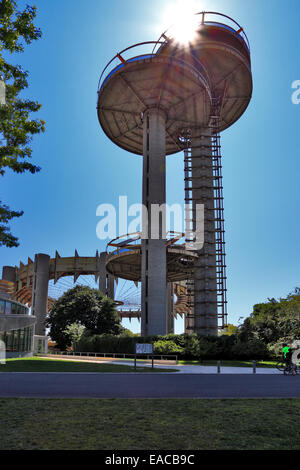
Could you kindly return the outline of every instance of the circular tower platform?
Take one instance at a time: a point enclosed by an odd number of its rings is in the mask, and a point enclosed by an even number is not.
[[[108,251],[112,247],[116,249],[108,253],[106,268],[109,273],[116,277],[137,282],[141,282],[142,278],[141,274],[142,254],[141,235],[131,238],[137,234],[128,234],[129,238],[121,243],[120,241],[123,237],[111,241],[107,246]],[[194,267],[194,262],[198,255],[193,251],[185,249],[185,245],[176,243],[184,236],[184,233],[176,236],[173,235],[170,239],[166,241],[167,259],[167,281],[172,282],[185,280],[192,274]]]
[[[180,44],[172,32],[172,27],[163,34],[158,42],[160,45],[157,51],[157,55],[165,57],[177,58],[189,63],[199,70],[206,71],[212,96],[219,103],[219,131],[223,131],[237,121],[247,108],[251,99],[253,86],[251,68],[250,49],[248,39],[243,29],[236,21],[229,17],[215,12],[202,12],[196,14],[199,18],[195,33],[188,44]]]
[[[108,66],[104,70],[100,79],[98,94],[98,116],[102,129],[111,140],[120,147],[134,154],[143,155],[143,115],[148,109],[155,108],[162,110],[166,116],[166,155],[182,151],[182,145],[180,139],[180,129],[192,126],[207,127],[211,113],[211,97],[208,79],[204,70],[200,66],[196,67],[180,58],[171,58],[163,54],[150,54],[133,57],[126,60],[122,54],[133,48],[150,43],[142,43],[137,46],[133,46],[116,55],[114,59],[118,59],[120,63],[104,78],[104,74]],[[152,47],[158,43],[150,42]]]

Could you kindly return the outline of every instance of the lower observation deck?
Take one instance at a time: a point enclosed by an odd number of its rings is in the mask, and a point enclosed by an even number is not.
[[[107,246],[108,257],[106,264],[107,271],[114,276],[136,282],[141,282],[142,246],[141,232],[131,234],[127,234],[111,241]],[[183,281],[189,278],[194,268],[194,262],[198,256],[194,251],[187,250],[184,243],[178,243],[185,235],[180,233],[169,232],[166,242],[167,258],[167,282]],[[112,248],[117,248],[112,251],[109,250]]]

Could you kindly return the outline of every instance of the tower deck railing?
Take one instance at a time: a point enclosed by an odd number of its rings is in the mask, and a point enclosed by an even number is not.
[[[115,72],[123,67],[128,63],[140,60],[151,58],[157,55],[152,51],[156,46],[164,44],[164,41],[145,41],[147,42],[138,43],[128,47],[117,53],[107,64],[101,73],[98,85],[98,93],[105,83]],[[134,48],[135,52],[138,48],[142,52],[138,55],[132,55],[132,51]]]
[[[207,12],[203,11],[201,12],[195,13],[195,16],[199,15],[199,25],[208,25],[221,27],[233,33],[247,48],[250,54],[250,44],[247,36],[242,26],[231,17],[218,12]],[[161,46],[157,46],[162,42],[166,43],[169,39],[168,34],[172,29],[172,26],[162,33],[153,49],[152,53],[158,52],[157,48]],[[220,18],[225,22],[220,22]]]
[[[141,248],[142,236],[142,232],[133,232],[135,233],[125,234],[120,236],[110,241],[107,245],[106,250],[108,254],[112,256],[120,254],[126,252],[139,249]],[[183,244],[185,234],[180,232],[172,231],[168,231],[166,234],[166,246],[169,247],[184,248],[184,242]],[[178,243],[182,239],[182,244]]]

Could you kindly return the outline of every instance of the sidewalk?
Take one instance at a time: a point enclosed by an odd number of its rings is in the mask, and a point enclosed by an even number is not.
[[[154,368],[165,369],[174,369],[178,371],[178,373],[185,374],[218,374],[217,366],[207,366],[185,365],[163,365],[159,364],[154,366]],[[244,367],[226,367],[221,365],[220,372],[222,374],[253,374],[253,369]],[[275,368],[256,368],[256,374],[284,374]],[[132,365],[132,362],[123,361],[117,362],[113,361],[114,364]],[[151,367],[151,364],[137,364],[137,367]]]
[[[183,365],[163,364],[156,362],[153,368],[165,369],[169,370],[174,369],[180,374],[218,374],[217,366]],[[48,355],[42,357],[53,359],[61,359],[78,362],[103,363],[121,365],[134,366],[134,360],[123,360],[121,361],[117,359],[100,357],[94,358],[88,357],[80,358],[79,356],[71,357],[73,356],[55,355]],[[220,374],[253,374],[253,367],[238,367],[222,366],[221,362]],[[256,367],[256,374],[284,374],[275,368],[260,368]],[[137,367],[152,367],[151,362],[137,361]]]

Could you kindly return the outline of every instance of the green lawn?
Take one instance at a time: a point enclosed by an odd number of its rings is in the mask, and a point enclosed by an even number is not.
[[[253,450],[300,450],[300,399],[262,399],[212,400],[176,399],[172,400],[100,399],[0,399],[0,450],[24,449],[29,450],[61,450],[65,449],[104,450],[220,450],[232,449]]]
[[[36,357],[29,358],[7,359],[5,365],[0,365],[0,372],[101,372],[135,372],[134,367],[125,365],[101,364],[85,362],[78,362],[59,359],[48,359]],[[137,367],[137,372],[147,372],[151,373],[152,371],[157,372],[174,372],[174,369],[162,369],[147,367],[141,367]]]

